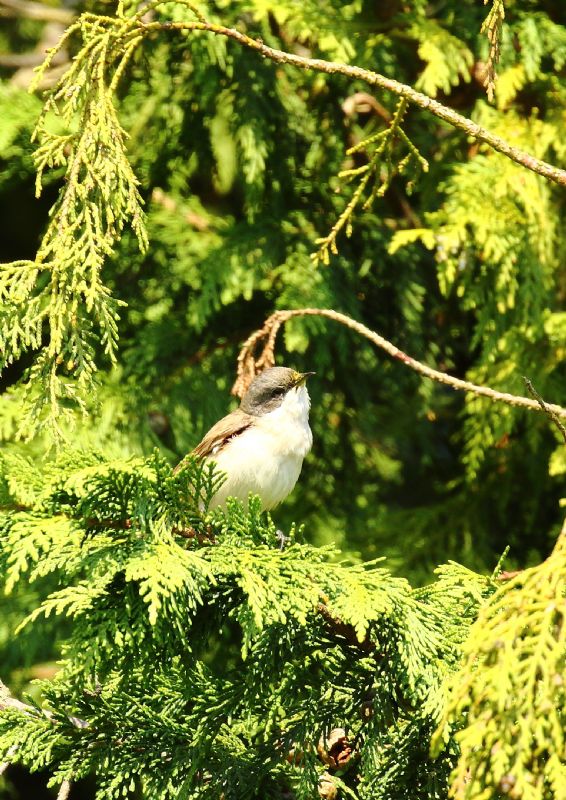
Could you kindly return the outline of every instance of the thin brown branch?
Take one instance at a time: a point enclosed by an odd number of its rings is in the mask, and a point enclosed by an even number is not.
[[[14,709],[28,715],[37,717],[41,716],[46,718],[57,725],[57,721],[51,712],[45,710],[41,710],[31,705],[25,703],[13,697],[7,686],[0,679],[0,712],[4,710]],[[73,726],[79,729],[83,729],[89,727],[89,723],[76,717],[68,715],[67,719]]]
[[[35,51],[29,51],[31,52],[19,53],[0,53],[0,67],[7,69],[32,69],[44,62],[45,55],[43,52]]]
[[[556,183],[566,186],[566,171],[541,160],[517,147],[450,108],[404,84],[375,72],[357,66],[306,57],[269,47],[260,40],[252,38],[237,30],[202,20],[182,22],[164,22],[154,21],[146,24],[140,20],[137,25],[143,34],[159,31],[176,30],[187,32],[194,31],[204,31],[229,38],[255,51],[260,55],[278,64],[287,64],[303,70],[312,70],[328,74],[339,74],[391,92],[435,116],[480,141],[524,167]]]
[[[254,332],[243,345],[237,361],[237,378],[232,390],[233,394],[241,397],[256,374],[275,363],[274,349],[277,334],[281,326],[293,317],[308,316],[317,316],[326,318],[339,323],[358,333],[417,373],[423,376],[458,390],[467,392],[512,406],[525,408],[529,410],[550,412],[558,418],[566,419],[566,409],[556,404],[545,403],[543,409],[538,401],[525,397],[498,391],[489,387],[477,385],[432,368],[406,354],[389,341],[379,334],[344,314],[328,309],[305,308],[301,309],[277,311],[268,318],[261,329]],[[262,352],[255,354],[260,347]]]
[[[387,124],[391,121],[392,115],[390,111],[386,108],[374,97],[368,93],[364,92],[356,92],[345,99],[342,104],[342,109],[345,115],[349,117],[356,113],[368,113],[372,111],[382,119]]]
[[[324,603],[317,604],[317,611],[323,618],[329,630],[333,635],[345,640],[348,644],[362,650],[367,653],[373,652],[376,648],[376,644],[367,637],[361,641],[357,637],[356,631],[354,626],[340,619],[335,617]]]
[[[87,528],[92,529],[99,529],[128,530],[132,528],[132,519],[116,520],[109,518],[100,519],[94,518],[87,518],[84,522]]]
[[[523,570],[517,570],[507,571],[508,570],[500,572],[496,579],[496,580],[502,582],[506,582],[511,580],[517,577]]]
[[[215,544],[216,540],[212,526],[206,524],[206,532],[200,532],[191,526],[191,527],[178,528],[176,527],[172,528],[172,534],[187,539],[195,539],[200,544]]]
[[[7,686],[0,679],[0,710],[11,709],[21,710],[26,713],[31,713],[35,714],[38,712],[34,708],[12,697],[11,693]]]
[[[547,404],[538,392],[537,392],[529,378],[525,377],[523,379],[525,383],[527,390],[540,406],[542,410],[556,426],[560,432],[566,444],[566,429],[560,421],[559,417],[553,408]]]
[[[151,199],[155,204],[159,205],[167,211],[173,214],[178,214],[192,227],[199,231],[203,231],[208,230],[210,226],[210,222],[200,214],[182,206],[181,204],[161,189],[156,187],[153,190]]]
[[[64,780],[61,785],[59,791],[57,795],[57,800],[68,800],[71,790],[72,784],[70,780]]]

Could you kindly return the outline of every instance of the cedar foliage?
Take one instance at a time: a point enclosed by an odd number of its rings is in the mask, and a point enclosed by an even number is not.
[[[139,32],[135,20],[184,22],[205,18],[261,37],[267,44],[375,69],[421,89],[538,156],[563,165],[565,33],[553,3],[451,1],[436,10],[423,3],[224,2],[214,4],[88,5],[62,42],[68,69],[50,90],[50,66],[38,75],[41,89],[29,96],[5,75],[0,91],[0,197],[8,232],[0,278],[0,347],[4,369],[0,410],[1,605],[0,646],[5,674],[17,688],[46,659],[62,659],[55,677],[32,686],[27,713],[9,704],[0,685],[0,758],[51,771],[53,784],[95,773],[99,798],[141,793],[144,798],[422,797],[495,798],[545,800],[564,796],[564,534],[546,561],[561,518],[557,506],[566,459],[545,419],[431,386],[317,320],[295,320],[285,328],[285,362],[319,370],[312,397],[315,446],[294,496],[274,515],[291,539],[281,551],[273,520],[234,501],[225,512],[205,512],[217,477],[194,463],[174,477],[169,469],[224,411],[238,345],[275,307],[336,306],[388,336],[413,355],[480,383],[520,393],[525,373],[544,396],[560,402],[564,386],[563,240],[560,235],[562,196],[556,187],[397,99],[341,77],[280,67],[221,37],[165,31]],[[4,50],[28,50],[42,37],[43,25],[24,19],[0,34]],[[501,587],[488,576],[508,543],[513,565],[532,567]],[[28,196],[37,169],[49,203],[31,207]],[[67,443],[48,456],[53,436]]]
[[[5,754],[18,742],[12,757],[34,768],[53,766],[55,782],[96,772],[100,797],[119,797],[134,777],[142,784],[144,797],[281,797],[288,786],[298,798],[312,797],[325,768],[316,755],[318,742],[336,727],[344,727],[355,744],[355,770],[334,773],[331,780],[354,796],[374,797],[400,793],[428,797],[440,794],[455,753],[450,741],[434,764],[425,745],[445,706],[444,681],[455,669],[467,628],[483,599],[493,591],[492,582],[454,564],[439,568],[437,582],[419,591],[375,562],[355,565],[338,560],[333,547],[317,548],[305,543],[301,532],[290,531],[290,543],[280,550],[274,525],[253,499],[246,510],[238,500],[209,516],[203,513],[219,479],[194,461],[175,476],[162,456],[107,462],[100,456],[75,452],[49,463],[49,480],[34,492],[25,476],[34,466],[19,463],[6,474],[14,504],[27,497],[28,509],[3,514],[3,573],[8,592],[25,579],[32,584],[56,573],[59,585],[20,623],[24,629],[56,614],[74,622],[63,649],[63,664],[55,679],[40,687],[51,718],[38,712],[7,711],[0,719],[0,747]]]

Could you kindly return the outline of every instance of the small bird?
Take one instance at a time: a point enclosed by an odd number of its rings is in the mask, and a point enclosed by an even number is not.
[[[224,417],[213,426],[194,450],[193,455],[215,463],[226,475],[226,479],[212,499],[211,508],[223,505],[229,495],[247,502],[249,493],[259,495],[264,510],[272,509],[288,496],[296,484],[301,471],[303,460],[312,447],[312,434],[308,422],[310,402],[306,381],[314,372],[300,373],[285,367],[274,367],[265,370],[253,380],[241,401],[239,408]]]

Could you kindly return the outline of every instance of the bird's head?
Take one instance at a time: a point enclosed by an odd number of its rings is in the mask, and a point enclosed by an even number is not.
[[[274,410],[279,407],[289,392],[295,390],[299,390],[305,386],[306,381],[314,372],[301,373],[286,367],[273,367],[265,370],[254,379],[242,399],[240,407],[245,413],[255,416],[260,416]]]

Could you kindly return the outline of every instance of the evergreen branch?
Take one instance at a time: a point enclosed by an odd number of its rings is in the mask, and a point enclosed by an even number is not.
[[[237,30],[213,23],[200,21],[190,22],[161,22],[157,21],[145,23],[139,21],[139,27],[144,33],[173,30],[186,31],[204,31],[229,38],[278,64],[287,64],[305,70],[312,70],[332,75],[339,74],[383,89],[403,98],[470,136],[484,143],[513,161],[559,185],[566,186],[566,171],[546,162],[519,148],[450,108],[405,84],[375,72],[358,66],[305,57],[267,46],[261,40],[253,38]]]
[[[234,797],[253,796],[243,790],[242,775],[260,798],[287,768],[289,750],[306,754],[294,767],[312,797],[322,769],[316,758],[316,742],[323,741],[322,763],[333,769],[363,762],[368,746],[411,725],[422,731],[426,748],[432,721],[440,718],[443,707],[442,682],[455,666],[465,632],[483,598],[486,579],[448,566],[434,585],[413,592],[407,581],[372,562],[356,565],[336,561],[336,551],[295,542],[283,552],[274,547],[275,525],[263,515],[257,497],[246,508],[234,499],[211,518],[218,532],[216,547],[179,547],[169,533],[199,511],[196,489],[210,474],[194,461],[176,478],[163,458],[108,463],[84,456],[63,462],[29,495],[37,514],[15,515],[5,521],[4,545],[10,580],[28,582],[53,574],[57,587],[26,620],[29,624],[41,614],[73,617],[73,626],[60,673],[42,685],[43,708],[11,698],[7,689],[0,691],[0,760],[53,771],[52,783],[72,779],[73,774],[95,774],[101,785],[108,778],[121,794],[132,773],[138,775],[148,797],[177,797],[181,786],[196,796],[222,797],[235,753],[246,755],[236,774]],[[84,538],[80,521],[132,518],[132,529],[122,534],[102,533]],[[227,643],[228,666],[217,676],[200,659],[200,642]],[[217,626],[230,619],[237,623],[242,639],[227,639]],[[16,461],[6,475],[12,488],[25,465]],[[74,525],[60,524],[60,513],[74,509]],[[308,773],[302,764],[308,756],[314,768]],[[364,766],[364,775],[376,776],[375,768]]]
[[[369,162],[357,168],[347,169],[340,172],[337,177],[349,179],[362,175],[363,176],[351,199],[327,236],[315,240],[316,244],[320,245],[318,250],[310,256],[315,263],[320,261],[329,265],[330,253],[337,254],[336,237],[345,226],[347,238],[352,235],[352,217],[371,178],[374,178],[374,185],[367,198],[362,205],[362,210],[369,210],[377,196],[382,197],[389,187],[395,172],[402,174],[411,161],[424,171],[428,171],[428,163],[402,129],[401,125],[407,106],[407,100],[401,97],[395,112],[386,129],[372,135],[349,148],[346,154],[350,156],[362,150],[370,150]],[[398,162],[396,170],[393,166],[393,149],[398,138],[407,146],[408,153]],[[386,167],[383,178],[379,166],[384,155]],[[375,145],[372,153],[370,145]]]
[[[241,397],[256,374],[266,368],[274,365],[275,361],[274,350],[276,337],[280,327],[290,319],[302,316],[319,316],[335,321],[355,331],[389,354],[419,374],[460,391],[464,391],[512,406],[555,414],[557,418],[566,419],[566,408],[558,405],[545,403],[542,409],[539,401],[520,396],[498,391],[489,387],[477,385],[432,368],[409,356],[384,337],[344,314],[328,309],[304,308],[300,309],[277,311],[266,320],[263,327],[252,334],[243,345],[237,360],[237,378],[232,390],[235,395]],[[256,349],[261,346],[263,350],[256,356]]]
[[[30,437],[46,419],[56,439],[62,436],[61,419],[72,417],[71,409],[86,409],[85,400],[94,380],[97,337],[102,341],[105,355],[114,362],[117,348],[119,303],[102,280],[102,270],[127,225],[133,229],[142,251],[148,247],[139,184],[129,162],[126,147],[127,134],[120,125],[114,100],[117,85],[144,38],[165,30],[188,32],[203,31],[232,39],[278,64],[345,76],[391,92],[401,98],[396,114],[383,135],[369,138],[362,146],[374,145],[366,167],[344,173],[342,177],[359,177],[361,182],[327,237],[317,241],[321,246],[314,258],[327,261],[336,248],[336,237],[343,228],[350,235],[352,215],[360,204],[365,209],[387,189],[393,173],[391,147],[395,139],[408,151],[395,167],[402,174],[411,163],[425,170],[428,164],[398,124],[408,102],[485,143],[522,166],[561,185],[566,185],[566,171],[540,160],[411,87],[360,67],[301,56],[276,49],[235,29],[208,22],[192,2],[184,3],[196,19],[179,22],[151,20],[146,13],[163,5],[157,0],[131,14],[119,3],[117,17],[85,13],[71,24],[56,47],[50,49],[35,81],[39,82],[70,36],[80,35],[83,41],[74,59],[55,87],[49,92],[35,132],[39,145],[35,154],[38,193],[44,170],[55,167],[65,169],[66,181],[34,261],[0,266],[0,287],[7,299],[0,316],[0,368],[32,349],[40,350],[27,376],[25,410],[19,432]],[[52,130],[45,118],[54,111],[67,129],[63,134]],[[376,179],[364,203],[362,197],[372,177]],[[378,166],[384,153],[386,162],[383,170]]]
[[[540,565],[524,570],[502,585],[481,609],[464,648],[465,657],[459,672],[449,682],[448,701],[441,724],[433,737],[432,753],[437,753],[448,725],[466,721],[458,736],[461,752],[452,776],[451,796],[459,800],[473,800],[503,794],[513,797],[527,796],[533,786],[564,787],[564,744],[565,700],[563,675],[566,652],[566,628],[564,624],[564,597],[566,589],[566,523],[549,557]],[[550,790],[549,796],[563,796]]]
[[[485,33],[489,42],[489,52],[488,61],[486,65],[486,75],[483,82],[487,91],[488,99],[492,102],[495,92],[496,74],[495,69],[500,57],[501,36],[503,23],[505,16],[505,9],[503,0],[492,0],[492,5],[491,10],[481,26],[481,33]],[[490,1],[484,0],[484,5]]]
[[[380,149],[376,151],[365,171],[364,175],[346,207],[326,237],[316,239],[315,243],[319,245],[319,250],[310,256],[315,262],[320,260],[325,264],[329,263],[330,253],[337,254],[338,252],[336,242],[337,235],[345,225],[347,237],[351,232],[351,217],[360,200],[362,195],[377,164],[377,160],[380,154]]]
[[[43,65],[36,74],[39,82],[71,34],[80,33],[84,45],[57,85],[49,92],[32,138],[40,141],[34,156],[37,169],[36,192],[39,196],[44,171],[55,166],[66,168],[66,183],[53,209],[51,218],[34,262],[0,265],[0,290],[9,302],[0,315],[0,351],[6,352],[7,364],[28,349],[40,347],[45,322],[48,328],[48,340],[30,368],[24,418],[20,431],[31,436],[42,423],[44,410],[54,438],[62,437],[60,419],[70,412],[66,405],[84,410],[86,394],[92,385],[96,368],[93,328],[98,327],[104,353],[115,362],[119,301],[115,300],[101,278],[102,267],[128,223],[132,227],[143,251],[147,245],[139,186],[126,155],[126,134],[120,125],[113,100],[118,83],[142,36],[131,30],[133,21],[117,18],[106,24],[87,13],[69,27],[55,48],[50,49]],[[61,117],[69,132],[55,133],[45,119],[52,111]]]

